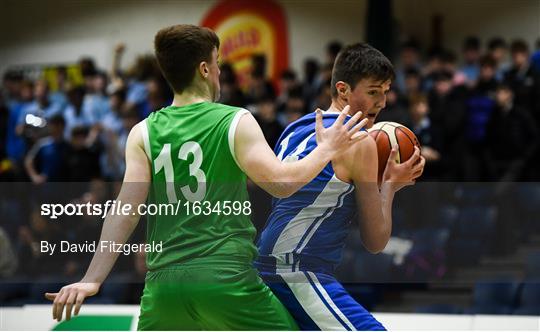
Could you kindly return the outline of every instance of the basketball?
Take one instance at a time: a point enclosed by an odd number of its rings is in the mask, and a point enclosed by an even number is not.
[[[382,180],[382,178],[392,147],[397,144],[398,146],[398,154],[396,160],[399,163],[407,161],[414,154],[414,146],[420,147],[420,143],[414,133],[409,129],[403,125],[395,122],[380,122],[375,124],[372,128],[368,130],[369,134],[376,142],[378,155],[378,178],[379,184]]]

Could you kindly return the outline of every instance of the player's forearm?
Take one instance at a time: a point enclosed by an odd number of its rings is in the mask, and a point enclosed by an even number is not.
[[[129,238],[137,225],[140,216],[109,215],[104,222],[100,238],[100,244],[105,242],[109,243],[124,244]],[[88,269],[82,281],[83,282],[103,283],[114,265],[120,253],[119,251],[111,252],[110,250],[110,246],[104,246],[98,245],[95,253]]]
[[[281,191],[281,196],[287,197],[293,194],[315,178],[331,160],[332,154],[323,148],[319,146],[301,160],[294,162],[281,163],[281,166],[275,174],[275,183],[277,183],[276,188]]]

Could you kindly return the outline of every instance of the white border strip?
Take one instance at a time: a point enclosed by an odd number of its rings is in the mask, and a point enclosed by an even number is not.
[[[152,161],[151,152],[150,148],[149,133],[147,123],[147,119],[145,119],[141,121],[141,132],[144,144],[144,149],[148,158],[151,163]]]
[[[241,117],[244,115],[249,113],[249,111],[245,109],[240,109],[234,116],[234,117],[230,125],[228,135],[228,141],[231,154],[238,167],[243,171],[242,167],[239,164],[235,154],[235,144],[234,146],[235,136],[236,130]]]

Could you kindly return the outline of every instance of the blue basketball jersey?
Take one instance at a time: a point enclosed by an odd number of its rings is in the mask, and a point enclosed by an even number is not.
[[[335,174],[332,166],[329,162],[321,173],[312,181],[290,197],[282,199],[274,199],[272,203],[272,211],[258,243],[259,255],[256,265],[260,270],[275,273],[302,271],[310,271],[332,273],[341,259],[342,252],[351,221],[356,213],[354,186],[338,179]],[[285,162],[292,162],[303,158],[316,148],[315,126],[316,122],[315,113],[311,113],[290,124],[284,131],[276,145],[275,152],[279,159]],[[323,113],[323,122],[325,127],[332,126],[339,114],[337,113]]]

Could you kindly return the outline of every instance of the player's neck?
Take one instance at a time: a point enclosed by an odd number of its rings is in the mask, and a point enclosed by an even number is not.
[[[211,102],[213,101],[209,98],[191,94],[175,94],[174,97],[173,101],[171,105],[172,106],[180,107],[197,103],[204,102]]]
[[[340,100],[334,99],[333,98],[331,105],[326,112],[333,113],[341,113],[344,108],[347,104]]]
[[[212,98],[210,97],[210,93],[206,93],[206,91],[200,91],[204,89],[192,88],[194,89],[187,89],[183,92],[179,94],[174,93],[174,98],[171,106],[179,107],[193,104],[203,102],[213,102]]]

